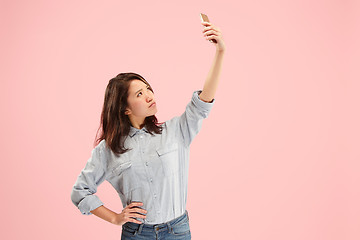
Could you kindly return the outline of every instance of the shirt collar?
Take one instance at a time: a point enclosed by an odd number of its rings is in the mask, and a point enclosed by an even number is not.
[[[130,130],[129,134],[131,138],[132,137],[138,133],[141,132],[145,132],[149,133],[149,132],[146,128],[145,126],[141,129],[134,128],[134,127],[130,125]]]

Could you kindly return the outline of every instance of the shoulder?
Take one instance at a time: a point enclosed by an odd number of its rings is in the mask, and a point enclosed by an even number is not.
[[[106,146],[106,142],[104,138],[103,140],[102,140],[95,146],[94,150],[98,151],[99,153],[104,151],[107,147]]]
[[[105,168],[108,164],[108,162],[111,157],[112,153],[111,149],[107,146],[105,139],[102,139],[99,144],[95,146],[96,147],[92,150],[96,152],[99,158],[99,160]]]

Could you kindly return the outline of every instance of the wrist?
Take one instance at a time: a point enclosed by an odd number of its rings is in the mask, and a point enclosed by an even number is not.
[[[115,213],[111,216],[110,221],[110,223],[117,225],[118,224],[117,220],[118,222],[117,218],[117,215],[119,214]]]
[[[216,52],[216,53],[221,54],[223,54],[225,52],[225,48],[219,49],[217,47]]]

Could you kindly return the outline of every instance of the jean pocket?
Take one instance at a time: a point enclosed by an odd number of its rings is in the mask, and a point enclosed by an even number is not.
[[[122,228],[123,234],[130,236],[135,236],[137,234],[138,228],[125,223],[125,224],[122,225]]]
[[[163,168],[165,177],[166,176],[170,176],[179,171],[179,158],[178,147],[177,143],[173,143],[173,144],[166,145],[160,148],[156,149],[157,154],[161,161]]]
[[[174,235],[183,235],[190,234],[190,229],[189,222],[187,221],[185,222],[184,222],[177,224],[173,226],[172,225],[172,229],[171,233]]]

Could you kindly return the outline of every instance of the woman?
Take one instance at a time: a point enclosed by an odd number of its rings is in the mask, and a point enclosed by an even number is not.
[[[214,103],[214,97],[218,83],[225,47],[219,28],[208,22],[203,22],[204,28],[204,37],[216,45],[215,59],[205,82],[203,90],[194,91],[192,97],[183,114],[160,124],[155,116],[157,109],[153,89],[143,77],[135,73],[122,73],[110,80],[106,90],[101,118],[102,124],[102,134],[98,140],[100,142],[93,150],[90,158],[78,177],[72,189],[71,196],[72,201],[84,215],[93,214],[111,223],[122,226],[122,232],[121,239],[191,239],[188,214],[186,207],[190,143],[201,128],[202,120],[207,117]],[[117,190],[123,205],[122,213],[116,213],[105,207],[99,198],[95,195],[97,188],[105,179]]]

